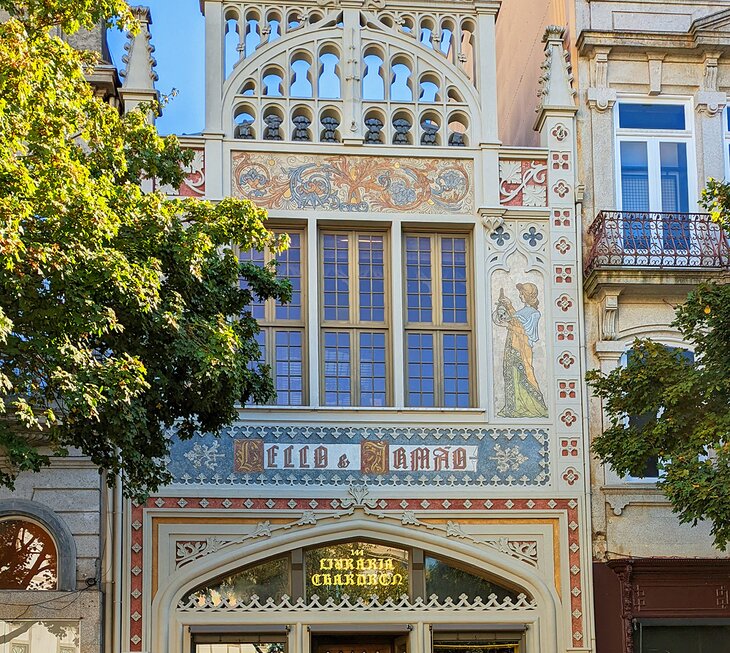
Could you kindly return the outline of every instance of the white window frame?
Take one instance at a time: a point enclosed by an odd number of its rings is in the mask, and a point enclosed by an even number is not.
[[[649,213],[661,212],[661,176],[660,143],[665,142],[685,143],[687,147],[688,201],[689,213],[697,212],[698,193],[697,184],[696,150],[691,99],[684,97],[664,97],[660,99],[644,96],[618,96],[614,110],[614,135],[616,198],[617,211],[622,211],[623,203],[620,143],[625,142],[647,142],[649,181]],[[684,106],[685,130],[654,130],[619,128],[619,107],[623,104],[651,104],[680,105]]]

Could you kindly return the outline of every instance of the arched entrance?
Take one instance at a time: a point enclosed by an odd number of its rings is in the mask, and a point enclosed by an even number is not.
[[[528,566],[494,549],[393,523],[383,523],[357,511],[351,518],[322,519],[307,528],[278,531],[219,551],[187,565],[161,583],[152,605],[154,653],[352,653],[457,653],[461,651],[553,653],[559,649],[560,602],[554,589]]]

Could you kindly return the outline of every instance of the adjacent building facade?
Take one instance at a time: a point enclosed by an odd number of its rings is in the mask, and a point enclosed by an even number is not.
[[[514,17],[527,10],[565,15],[577,98],[579,205],[583,223],[586,368],[609,371],[625,363],[634,339],[648,337],[672,347],[686,347],[671,325],[675,308],[700,280],[728,277],[729,253],[726,237],[697,206],[706,179],[728,177],[728,118],[726,105],[730,79],[727,65],[729,12],[725,2],[629,2],[577,1],[569,10],[561,3],[511,3]],[[726,650],[729,642],[728,558],[713,547],[707,525],[681,526],[656,486],[658,467],[652,463],[641,478],[619,478],[611,469],[592,462],[592,515],[597,651],[621,652]],[[524,116],[503,99],[500,114],[504,131],[531,143]],[[601,402],[591,398],[588,413],[591,437],[600,433],[604,425]],[[518,85],[511,96],[521,98],[528,90]],[[538,34],[536,30],[521,37],[527,43]],[[515,65],[504,56],[503,69]]]

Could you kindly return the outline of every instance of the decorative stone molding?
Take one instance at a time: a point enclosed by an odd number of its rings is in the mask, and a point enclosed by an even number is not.
[[[176,568],[179,568],[202,557],[215,553],[223,548],[232,544],[235,540],[222,540],[216,537],[212,537],[201,540],[194,540],[178,541],[176,544],[176,559],[175,557]]]
[[[603,490],[607,503],[615,516],[621,516],[626,508],[631,505],[658,506],[669,506],[670,503],[664,494],[652,482],[647,482],[642,485],[641,483],[626,484],[621,486],[604,487]]]
[[[600,293],[598,297],[600,304],[600,311],[601,339],[611,341],[616,339],[617,335],[619,303],[618,299],[622,289],[617,289],[612,288],[608,289],[603,289]]]
[[[545,45],[545,58],[542,66],[543,74],[540,79],[540,88],[538,94],[540,100],[537,108],[538,112],[546,108],[572,108],[575,92],[572,86],[573,79],[569,59],[569,54],[564,47],[565,27],[550,24],[546,29],[543,38]]]
[[[257,613],[261,612],[276,613],[293,611],[298,612],[346,612],[354,610],[371,611],[397,611],[401,612],[418,611],[448,612],[457,611],[469,612],[494,611],[533,611],[537,609],[537,603],[521,592],[514,602],[509,596],[500,602],[496,594],[491,594],[485,600],[478,596],[471,600],[464,593],[456,600],[448,597],[441,602],[435,594],[426,599],[419,597],[412,600],[405,594],[398,599],[389,598],[381,601],[378,597],[352,599],[346,595],[339,601],[331,597],[322,602],[316,595],[307,600],[303,598],[293,600],[285,594],[278,602],[273,597],[262,601],[256,594],[247,602],[221,597],[219,601],[214,601],[210,596],[203,600],[193,597],[178,604],[178,611],[185,613],[216,612]]]
[[[607,496],[606,501],[611,508],[614,515],[618,516],[622,515],[623,511],[629,503],[631,503],[630,497],[623,495],[615,495],[611,496]]]
[[[701,89],[702,91],[718,92],[718,63],[721,53],[717,52],[706,52],[704,60],[704,68],[703,81]]]
[[[378,511],[362,506],[341,510],[342,499],[300,497],[296,499],[276,498],[226,498],[209,496],[197,499],[189,498],[184,503],[181,497],[175,495],[148,499],[145,505],[133,505],[129,535],[131,572],[127,618],[130,651],[141,651],[142,637],[146,623],[142,616],[144,612],[143,583],[150,581],[145,555],[146,512],[152,510],[158,515],[183,515],[187,505],[196,503],[200,510],[212,512],[205,519],[213,524],[215,515],[224,509],[233,511],[248,510],[259,512],[267,510],[290,510],[299,514],[300,518],[290,522],[273,524],[270,530],[287,529],[330,519],[339,520],[358,513],[370,516],[379,522],[385,518],[395,524],[442,531],[445,538],[446,524],[442,522],[443,511],[457,511],[452,522],[462,519],[465,512],[481,515],[496,512],[502,514],[506,511],[524,516],[536,511],[543,515],[547,510],[566,515],[568,523],[565,543],[568,553],[570,568],[569,576],[572,643],[574,648],[580,647],[583,639],[583,600],[584,596],[579,505],[576,499],[557,498],[472,500],[468,499],[407,499],[403,497],[377,500]],[[537,559],[537,543],[523,540],[509,540],[505,543],[502,537],[487,541],[474,539],[474,543],[493,548],[506,547],[512,550],[511,556],[530,564],[528,558]],[[424,521],[431,510],[439,515],[438,521]],[[444,603],[448,610],[461,609],[458,602]],[[357,490],[365,500],[369,492]],[[230,611],[246,611],[245,607],[239,607]],[[311,522],[315,509],[321,510]],[[282,606],[281,611],[291,611],[290,607]],[[477,609],[484,611],[484,602]],[[254,604],[253,611],[261,610]],[[270,611],[277,612],[276,605]]]
[[[698,113],[706,115],[710,117],[714,117],[722,113],[726,105],[727,97],[725,93],[715,91],[701,90],[694,95],[694,101],[695,109]]]
[[[401,513],[385,512],[378,511],[380,501],[369,497],[370,491],[366,484],[352,486],[347,490],[350,497],[331,503],[339,508],[334,512],[318,515],[313,511],[305,511],[300,518],[289,522],[272,525],[269,520],[258,523],[252,532],[239,538],[222,539],[215,537],[197,540],[181,540],[176,543],[175,563],[178,568],[226,548],[262,537],[270,537],[277,532],[304,526],[314,525],[324,520],[341,519],[351,516],[358,510],[364,511],[366,515],[374,516],[381,520],[397,522],[405,526],[423,527],[431,531],[440,533],[447,538],[452,537],[490,548],[534,567],[538,567],[538,542],[533,540],[511,540],[506,537],[482,539],[471,535],[465,531],[459,522],[452,520],[447,521],[445,526],[425,522],[419,519],[414,510],[405,510]]]
[[[155,49],[151,42],[149,26],[152,22],[149,7],[133,7],[132,11],[139,24],[139,31],[136,35],[128,34],[124,49],[127,53],[121,58],[126,67],[119,74],[124,80],[120,92],[124,105],[125,112],[132,110],[142,102],[159,99],[154,84],[159,79],[155,71],[156,61],[153,56]]]
[[[486,235],[491,236],[500,228],[504,226],[504,217],[506,210],[502,209],[481,208],[477,210],[482,223],[482,224],[486,230]],[[511,238],[507,235],[507,239]]]
[[[591,109],[599,112],[603,112],[611,109],[617,98],[616,92],[608,87],[608,65],[610,48],[595,48],[592,62],[593,78],[593,85],[587,89],[587,95],[588,105]]]
[[[547,206],[547,163],[543,160],[502,159],[499,163],[499,181],[500,205],[507,206],[542,207]]]
[[[661,93],[662,85],[662,79],[663,61],[666,55],[665,54],[647,53],[649,80],[649,95],[658,95]]]

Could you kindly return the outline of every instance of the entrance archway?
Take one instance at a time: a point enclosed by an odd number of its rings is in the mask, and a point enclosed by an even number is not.
[[[378,623],[380,632],[369,629],[372,636],[383,635],[383,629],[404,627],[407,639],[406,651],[434,650],[433,643],[448,624],[461,626],[461,632],[524,632],[524,650],[530,653],[557,653],[562,633],[560,600],[555,590],[534,569],[495,549],[441,535],[425,529],[412,529],[397,523],[386,523],[357,512],[350,518],[323,518],[310,526],[280,531],[225,548],[183,567],[160,583],[152,605],[152,623],[155,631],[149,634],[153,653],[177,653],[190,651],[192,634],[244,632],[259,634],[279,632],[286,643],[286,653],[318,653],[317,649],[325,636],[336,637],[335,627],[348,633],[364,633],[368,624]],[[408,551],[421,550],[440,560],[457,561],[467,569],[483,571],[484,577],[498,581],[501,587],[523,589],[521,600],[460,597],[434,598],[412,593],[399,600],[327,600],[305,595],[295,599],[287,596],[263,600],[258,596],[246,603],[228,601],[225,605],[190,605],[190,593],[204,583],[265,561],[290,555],[292,550],[314,550],[319,547],[348,541],[373,543]],[[388,635],[395,648],[397,637]]]

